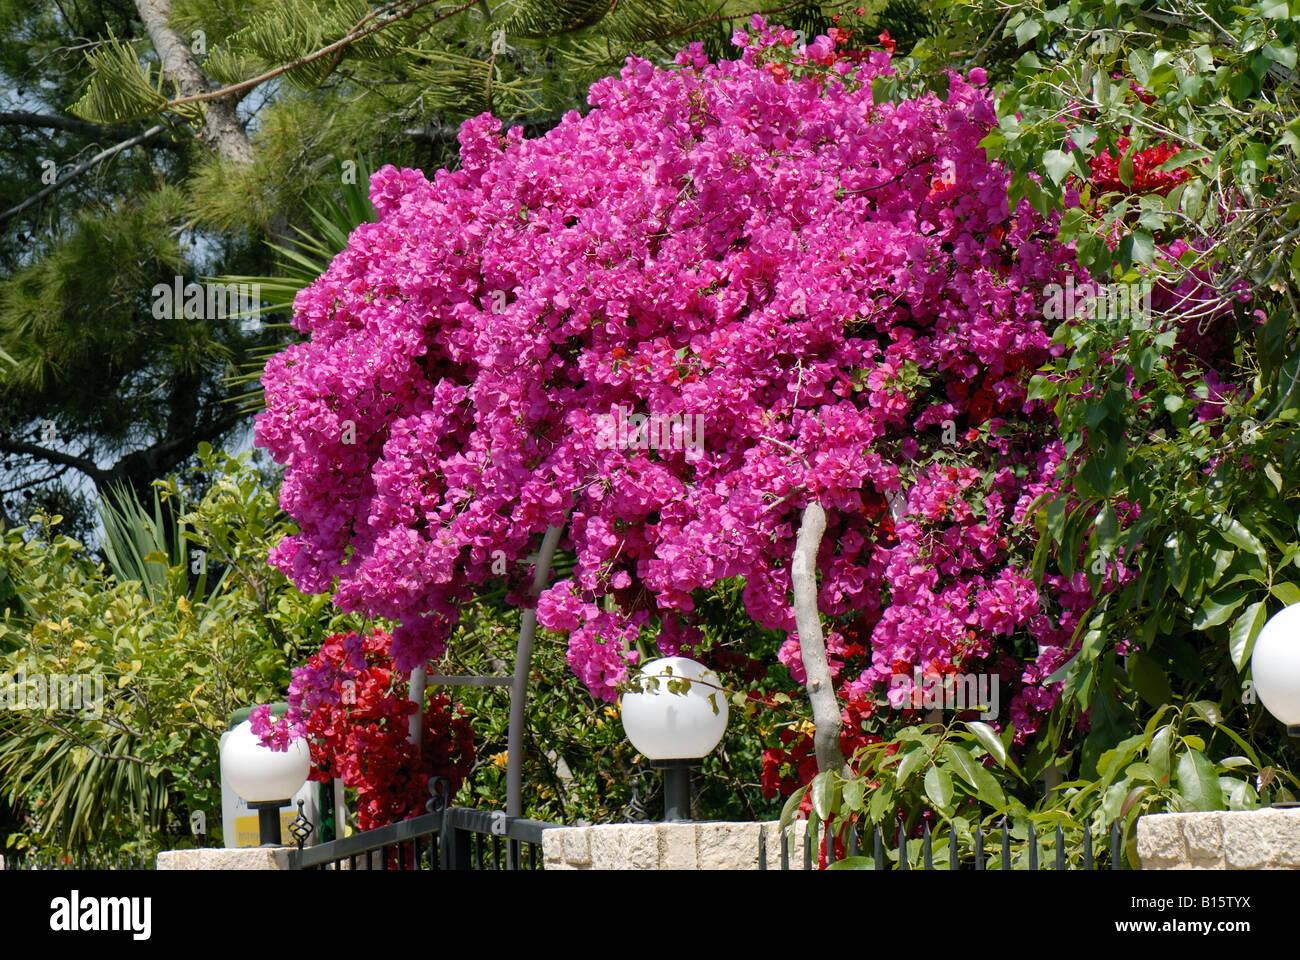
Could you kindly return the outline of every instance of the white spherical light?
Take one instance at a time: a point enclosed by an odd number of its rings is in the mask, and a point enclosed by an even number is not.
[[[281,752],[262,745],[258,737],[252,732],[250,722],[244,721],[232,730],[221,747],[220,762],[222,776],[231,789],[248,803],[261,803],[279,800],[288,801],[302,786],[310,773],[310,754],[307,742],[301,738],[290,741],[287,751]]]
[[[639,691],[626,693],[621,699],[621,717],[628,740],[649,760],[692,759],[703,757],[714,749],[723,736],[728,718],[727,699],[717,675],[700,663],[684,657],[669,657],[650,661],[644,666]],[[668,688],[669,679],[685,679],[693,682],[685,693],[671,693]],[[656,689],[649,689],[644,677],[659,677]]]
[[[1300,725],[1300,603],[1285,608],[1267,621],[1257,638],[1251,659],[1254,688],[1260,700],[1272,715],[1288,726]]]

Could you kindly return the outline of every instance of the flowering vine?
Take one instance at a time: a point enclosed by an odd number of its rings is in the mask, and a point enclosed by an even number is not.
[[[871,80],[893,74],[885,49],[844,55],[845,30],[792,52],[787,37],[758,17],[734,38],[744,56],[714,64],[693,44],[666,70],[637,59],[590,89],[590,109],[532,141],[486,114],[463,125],[460,168],[432,176],[385,166],[370,183],[378,222],[361,226],[324,275],[296,298],[294,324],[310,337],[269,362],[257,438],[287,468],[280,500],[302,531],[280,543],[271,559],[305,591],[332,591],[341,608],[400,621],[391,645],[396,669],[409,670],[445,649],[462,601],[503,579],[517,602],[526,595],[527,556],[543,530],[564,520],[573,573],[544,590],[537,603],[539,623],[568,637],[569,663],[596,696],[612,701],[643,636],[671,654],[697,641],[696,599],[721,581],[743,577],[745,609],[758,625],[791,635],[779,658],[802,681],[788,570],[799,514],[813,499],[824,505],[829,523],[817,561],[831,667],[842,698],[856,709],[895,677],[992,667],[1012,682],[1009,718],[1024,741],[1060,688],[1048,678],[1065,659],[1090,591],[1085,575],[1048,577],[1041,591],[1028,574],[1034,500],[1055,490],[1064,448],[1054,439],[1052,414],[1026,395],[1027,376],[1054,353],[1040,303],[1046,286],[1080,274],[1071,250],[1026,202],[1007,207],[1008,174],[978,144],[997,119],[982,70],[950,75],[946,95],[875,102]],[[683,450],[668,433],[633,429],[626,443],[610,444],[609,421],[631,417],[702,417],[702,450]],[[845,634],[851,624],[863,656],[848,673]],[[909,696],[906,683],[890,685],[891,701]]]

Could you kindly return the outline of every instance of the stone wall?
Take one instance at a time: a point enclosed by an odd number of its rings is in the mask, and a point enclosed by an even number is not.
[[[582,869],[755,870],[759,868],[759,831],[767,834],[767,869],[780,870],[780,853],[777,822],[763,822],[725,822],[617,824],[547,829],[543,834],[544,867],[548,870]],[[802,866],[802,830],[791,831],[790,862],[792,867]]]
[[[160,852],[156,859],[156,870],[285,870],[289,868],[288,855],[291,848],[285,847],[266,848],[260,847],[244,847],[240,848],[204,848]]]
[[[1142,816],[1137,822],[1137,853],[1144,869],[1219,869],[1238,870],[1261,869],[1300,869],[1300,808],[1266,808],[1253,811],[1164,814]]]

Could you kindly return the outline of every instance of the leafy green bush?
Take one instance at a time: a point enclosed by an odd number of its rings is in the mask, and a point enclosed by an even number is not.
[[[0,547],[0,673],[10,682],[17,674],[82,678],[103,684],[97,710],[72,709],[65,705],[0,712],[0,791],[25,818],[5,846],[35,851],[129,851],[187,845],[189,812],[203,809],[219,834],[220,788],[217,744],[233,710],[280,696],[289,679],[289,665],[305,657],[325,635],[357,622],[334,611],[325,597],[303,597],[264,561],[267,549],[286,528],[271,492],[245,458],[204,450],[201,460],[212,485],[199,498],[173,481],[159,485],[159,506],[153,517],[118,503],[105,540],[112,565],[95,561],[84,545],[58,533],[58,516],[35,516],[32,526],[4,531]],[[142,552],[141,543],[168,547]],[[158,528],[172,525],[175,538]]]

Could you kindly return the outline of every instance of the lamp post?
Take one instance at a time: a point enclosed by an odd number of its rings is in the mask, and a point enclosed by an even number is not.
[[[1286,726],[1288,736],[1294,738],[1300,737],[1300,604],[1294,604],[1285,608],[1267,621],[1257,637],[1251,659],[1251,671],[1255,690],[1261,702],[1272,715]],[[1295,806],[1295,803],[1273,805]]]
[[[665,810],[664,821],[690,821],[691,767],[715,748],[725,731],[728,717],[728,703],[717,675],[698,662],[685,657],[667,657],[648,662],[640,672],[638,689],[622,696],[620,714],[628,739],[654,766],[664,771]]]
[[[310,756],[308,744],[302,739],[291,740],[286,751],[276,751],[262,744],[253,732],[249,721],[244,721],[234,728],[221,748],[220,761],[222,776],[232,789],[258,812],[260,846],[280,846],[280,830],[279,811],[303,785],[310,771]]]

